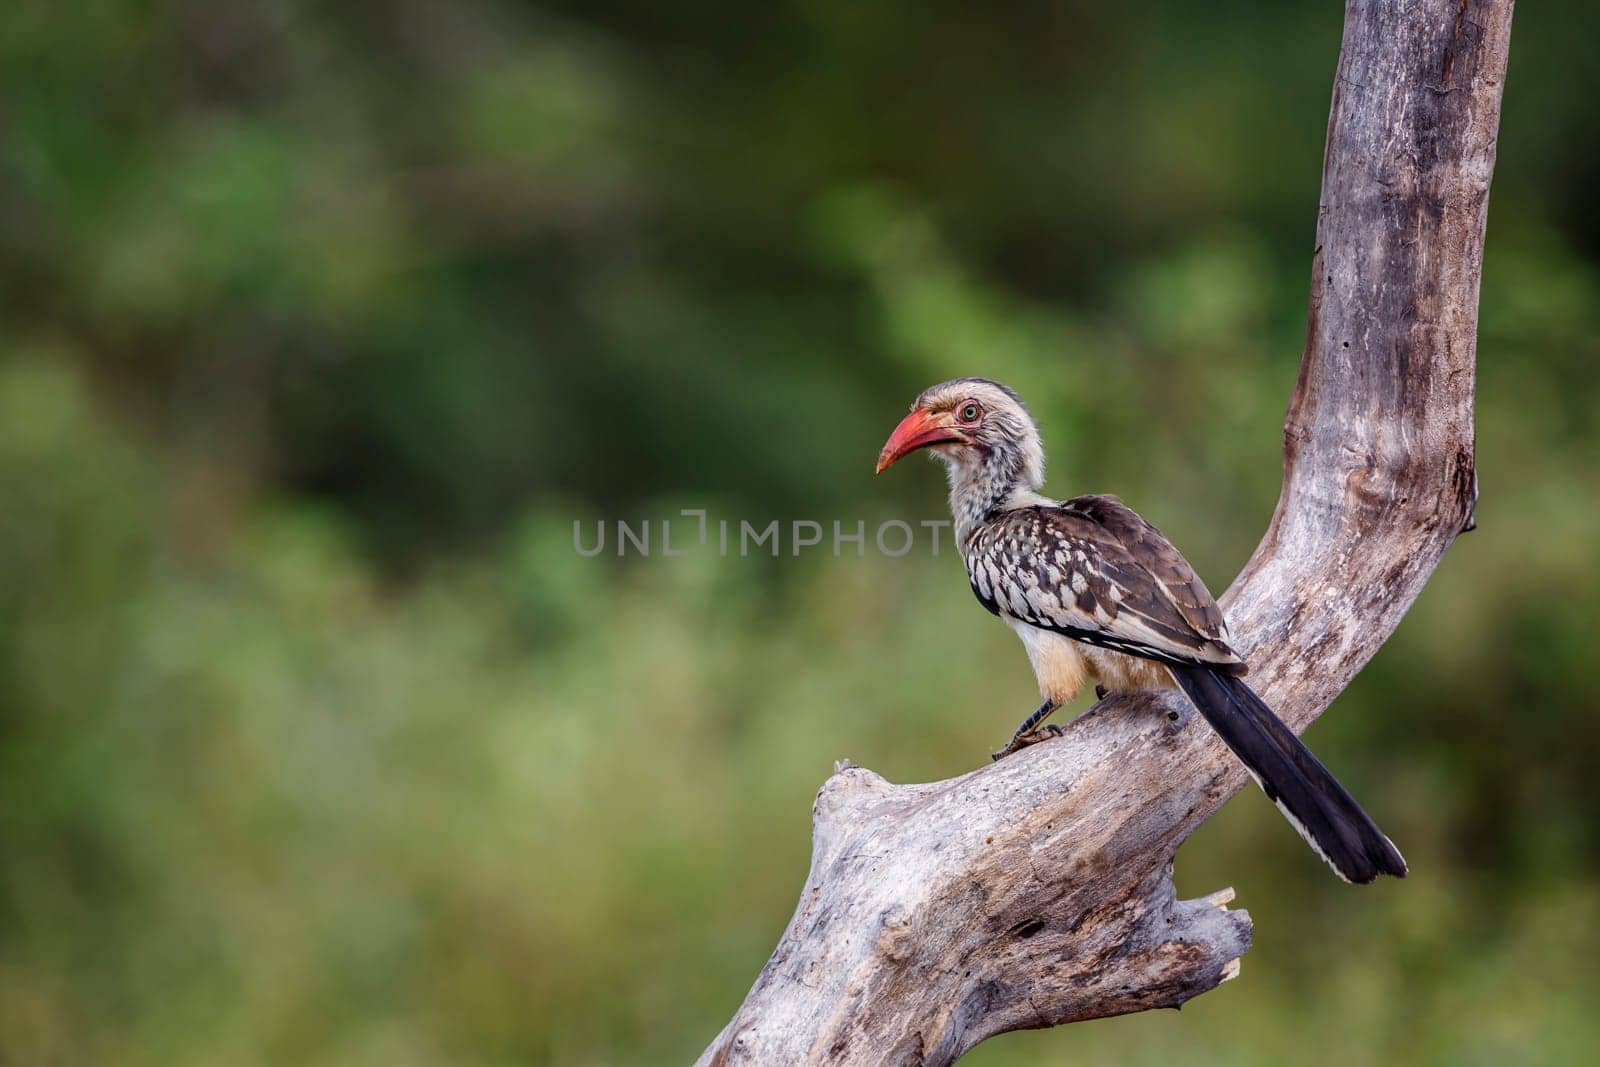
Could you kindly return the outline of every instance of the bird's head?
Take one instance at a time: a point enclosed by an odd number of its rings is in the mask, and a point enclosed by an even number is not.
[[[986,378],[966,377],[932,386],[920,395],[884,445],[877,462],[878,474],[908,453],[927,448],[950,466],[953,480],[979,476],[995,482],[1009,482],[1014,487],[1038,489],[1044,481],[1044,455],[1037,427],[1019,396],[1007,386]]]

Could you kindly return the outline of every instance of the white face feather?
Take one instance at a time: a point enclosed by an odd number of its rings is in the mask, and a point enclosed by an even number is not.
[[[980,379],[958,379],[930,388],[918,398],[917,404],[937,410],[954,410],[967,400],[974,400],[982,406],[984,414],[973,436],[990,448],[1003,448],[1014,454],[1017,460],[1017,478],[1024,488],[1036,490],[1044,483],[1045,457],[1038,429],[1030,413],[1005,387]],[[958,445],[941,445],[932,450],[954,466],[981,468],[982,455],[967,447]]]
[[[1023,506],[1041,501],[1036,492],[1044,482],[1045,457],[1039,432],[1025,406],[1006,388],[987,380],[967,378],[942,383],[923,392],[914,405],[936,411],[955,411],[969,401],[976,401],[983,413],[978,423],[970,429],[963,427],[978,447],[953,443],[933,446],[930,450],[946,464],[950,487],[950,499],[958,540],[964,536],[993,508]]]

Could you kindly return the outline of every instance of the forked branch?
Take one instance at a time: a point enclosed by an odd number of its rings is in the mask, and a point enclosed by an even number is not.
[[[1108,699],[1071,724],[1065,736],[959,778],[933,784],[893,785],[864,769],[843,767],[823,785],[815,804],[813,861],[795,916],[736,1016],[700,1058],[702,1064],[948,1064],[992,1034],[1180,1004],[1233,976],[1251,939],[1248,915],[1227,909],[1229,890],[1195,901],[1176,900],[1170,866],[1180,844],[1247,781],[1216,735],[1189,718],[1180,696],[1123,695]],[[1330,116],[1306,345],[1285,428],[1283,490],[1266,536],[1221,601],[1255,688],[1300,731],[1323,711],[1393,631],[1456,535],[1471,526],[1475,498],[1473,404],[1476,319],[1485,222],[1512,14],[1512,0],[1355,0],[1349,3]]]

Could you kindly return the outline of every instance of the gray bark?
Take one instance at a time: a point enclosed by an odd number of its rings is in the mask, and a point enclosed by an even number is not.
[[[814,857],[795,915],[737,1014],[699,1059],[701,1064],[948,1064],[990,1035],[1184,1003],[1235,975],[1252,936],[1248,914],[1227,908],[1231,889],[1200,900],[1177,900],[1171,860],[1183,840],[1247,782],[1245,772],[1179,695],[1116,694],[1073,722],[1065,735],[951,781],[896,786],[867,770],[844,765],[822,786],[814,806]],[[1322,712],[1390,635],[1457,534],[1471,527],[1475,498],[1473,406],[1476,317],[1485,222],[1512,14],[1512,0],[1355,0],[1349,3],[1330,116],[1305,352],[1285,425],[1283,490],[1266,536],[1222,600],[1235,641],[1251,665],[1251,684],[1299,731]]]

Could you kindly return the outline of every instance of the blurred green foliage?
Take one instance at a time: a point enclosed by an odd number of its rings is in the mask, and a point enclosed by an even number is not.
[[[735,1008],[786,921],[807,862],[810,795],[844,754],[899,780],[945,777],[974,767],[1031,705],[1031,679],[1012,636],[974,607],[953,557],[582,559],[572,550],[571,521],[670,515],[683,505],[750,520],[943,515],[938,475],[915,466],[874,483],[870,460],[910,396],[936,378],[989,373],[1021,389],[1044,423],[1058,493],[1114,489],[1164,527],[1219,590],[1248,555],[1276,499],[1281,418],[1297,361],[1339,5],[796,4],[95,2],[0,9],[0,784],[0,1064],[679,1063],[691,1058]],[[1311,739],[1408,852],[1412,878],[1361,892],[1336,884],[1258,797],[1233,803],[1179,855],[1179,886],[1194,895],[1233,883],[1258,925],[1241,977],[1184,1010],[996,1039],[972,1063],[1591,1063],[1600,1055],[1600,706],[1589,671],[1600,626],[1600,210],[1600,70],[1588,55],[1600,12],[1565,0],[1518,13],[1483,287],[1479,530],[1454,548],[1405,625]]]

